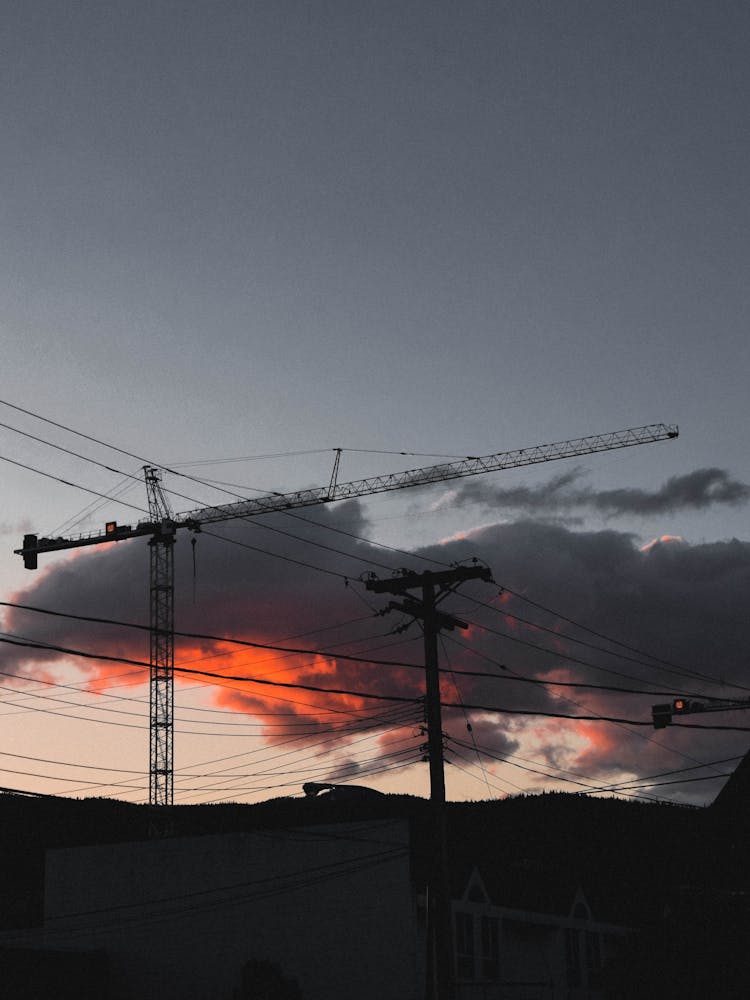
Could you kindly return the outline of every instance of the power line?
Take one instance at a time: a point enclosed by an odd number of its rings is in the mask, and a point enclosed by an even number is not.
[[[533,649],[548,655],[563,659],[567,662],[630,680],[635,680],[632,674],[627,674],[580,657],[574,656],[568,653],[562,653],[558,650],[549,648],[543,645],[488,626],[475,621],[469,623],[477,628],[525,647]],[[682,676],[692,676],[694,680],[697,676],[689,671],[667,670],[667,672],[675,673]],[[713,696],[701,695],[699,697],[709,699]],[[710,680],[710,679],[699,675],[699,679]],[[656,682],[644,681],[649,684],[656,684]],[[714,679],[711,683],[719,683]],[[733,685],[737,687],[743,687],[740,685]]]
[[[400,661],[380,660],[336,652],[330,649],[316,650],[284,646],[204,633],[176,631],[175,636],[271,650],[290,655],[329,656],[344,660],[363,663],[421,670],[421,665]],[[577,688],[606,691],[615,693],[670,697],[674,695],[674,691],[649,690],[571,681],[559,681],[510,675],[504,676],[488,672],[449,668],[447,672],[454,675],[531,684],[536,686]],[[41,614],[97,624],[105,624],[145,631],[149,631],[149,626],[115,619],[62,612],[14,602],[0,601],[0,606],[6,606]],[[506,665],[450,636],[448,637],[454,644],[494,664],[504,671],[509,669]],[[564,656],[567,660],[598,669],[597,664]],[[706,700],[718,700],[706,695],[692,695],[682,690],[678,693],[686,697],[700,697]],[[557,651],[533,644],[536,648],[551,655],[562,655]],[[473,621],[474,626],[494,634],[503,634]],[[341,627],[354,621],[365,621],[367,616],[327,628]],[[300,634],[315,634],[322,629]],[[43,646],[52,649],[57,647]]]
[[[556,618],[599,638],[628,650],[641,657],[645,657],[659,664],[662,670],[684,676],[688,676],[714,684],[720,683],[716,678],[677,664],[658,656],[648,653],[622,641],[607,635],[530,599],[506,586],[502,586],[500,591],[505,591],[520,600]],[[508,614],[502,610],[470,597],[469,599],[501,614]],[[748,687],[730,682],[725,682],[730,686],[743,690],[750,690]],[[529,623],[534,627],[546,631],[552,630],[536,623]],[[582,642],[570,636],[563,636],[574,642]],[[636,659],[634,662],[643,662]],[[514,619],[515,615],[509,614]],[[625,659],[629,657],[620,657]]]
[[[278,687],[401,703],[415,703],[418,699],[402,696],[381,694],[343,688],[324,687],[296,682],[273,681],[268,679],[238,675],[229,675],[196,669],[174,666],[174,673],[183,675],[210,678],[221,681],[228,680],[244,684]],[[537,710],[528,710],[466,703],[465,706],[457,703],[441,702],[444,707],[511,714],[558,718],[585,721],[598,721],[650,727],[652,722],[597,715],[574,715]],[[55,645],[29,642],[0,637],[0,641],[13,645],[57,651],[68,655],[145,667],[150,666],[146,662],[133,659],[83,651]],[[750,731],[750,727],[713,726],[679,723],[673,728],[683,728],[741,732]],[[391,666],[412,667],[416,665],[392,661],[383,661],[339,654],[341,659]],[[230,640],[241,645],[259,646],[269,648],[268,644],[261,644],[238,640]],[[310,654],[311,650],[296,650],[304,654]]]
[[[226,643],[235,646],[270,650],[290,654],[303,655],[336,656],[337,658],[357,663],[371,663],[383,666],[408,667],[419,667],[417,665],[399,661],[375,660],[366,657],[340,653],[333,654],[323,650],[314,650],[219,636],[207,633],[187,632],[175,630],[174,635],[182,638],[197,639]],[[98,624],[106,624],[148,632],[151,627],[138,623],[128,622],[102,617],[78,615],[9,602],[0,601],[0,606],[10,606],[47,615]],[[72,650],[51,644],[36,643],[32,641],[25,643],[19,641],[13,644],[24,645],[66,653],[115,661],[142,667],[151,665],[142,661],[127,658],[88,653],[78,650]]]
[[[165,466],[150,462],[142,457],[56,422],[4,401],[0,399],[0,403],[87,440],[135,459],[146,465],[156,465],[202,486],[211,485],[196,477],[175,472]],[[65,447],[4,423],[0,423],[0,426],[59,451],[140,483],[140,477],[114,468],[93,458],[81,454]],[[293,534],[249,518],[237,518],[243,521],[315,546],[343,555],[348,558],[359,559],[367,564],[389,569],[390,567],[373,560],[369,560],[361,555],[354,555],[311,540],[301,538]],[[91,493],[101,499],[110,500],[110,496],[64,479],[22,463],[0,456],[4,460],[61,483]],[[166,493],[193,503],[199,503],[197,499],[167,488]],[[276,553],[246,545],[246,548],[278,558],[288,558]],[[149,514],[148,509],[119,500],[117,502],[143,513]],[[209,531],[205,531],[206,534],[216,537],[234,544],[244,544]],[[299,561],[298,564],[323,572],[327,572],[323,568]],[[240,500],[245,498],[226,489],[222,491]],[[252,492],[264,492],[259,489]],[[318,527],[327,527],[317,523]],[[312,524],[316,524],[313,520],[308,522]],[[272,495],[275,491],[269,491]]]
[[[70,481],[55,475],[33,467],[27,464],[10,458],[6,456],[0,455],[0,460],[32,472],[59,483],[91,494],[109,501],[111,498],[106,494]],[[148,509],[135,505],[119,499],[117,502],[123,505],[131,508],[139,512],[148,514]]]
[[[640,787],[648,787],[648,783],[664,777],[669,777],[680,774],[685,774],[706,767],[714,767],[743,759],[741,754],[735,756],[699,764],[695,764],[690,767],[665,771],[652,775],[633,778],[589,789],[587,793],[598,792],[617,792],[623,787],[627,787],[636,784]],[[708,780],[728,776],[724,774],[717,773],[705,776],[702,780]]]
[[[685,697],[700,698],[706,701],[721,701],[722,699],[706,695],[690,694],[681,689],[676,693],[674,689],[667,691],[651,690],[573,681],[558,681],[542,678],[533,678],[521,676],[516,673],[507,673],[503,675],[480,671],[464,670],[456,670],[458,675],[529,684],[547,687],[561,687],[577,689],[596,690],[622,694],[641,695],[651,697],[672,697],[677,693]],[[507,666],[451,636],[443,637],[463,649],[489,661],[505,671],[510,670]],[[560,656],[567,661],[568,657],[551,650],[547,652]],[[596,669],[595,664],[584,664]],[[475,622],[476,627],[482,627]]]

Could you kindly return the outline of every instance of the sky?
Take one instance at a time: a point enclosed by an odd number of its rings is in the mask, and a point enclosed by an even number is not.
[[[367,574],[418,573],[474,559],[491,568],[495,582],[466,584],[443,605],[471,627],[442,635],[443,701],[484,708],[446,708],[448,796],[457,799],[632,785],[636,794],[700,805],[710,802],[748,745],[747,710],[685,719],[716,729],[649,728],[651,705],[678,695],[741,699],[750,695],[746,629],[750,577],[748,421],[748,7],[740,2],[421,2],[195,0],[65,4],[28,0],[4,5],[0,27],[2,367],[0,371],[0,616],[5,637],[147,661],[146,632],[20,610],[16,604],[143,625],[148,623],[148,550],[143,539],[42,557],[33,575],[14,553],[26,532],[68,537],[148,516],[142,466],[159,466],[173,511],[329,483],[336,448],[342,448],[339,481],[655,423],[679,424],[678,439],[243,522],[225,522],[196,537],[182,531],[175,551],[177,630],[310,650],[306,657],[179,636],[177,665],[356,692],[343,696],[179,676],[176,683],[175,802],[298,794],[305,780],[345,780],[427,795],[419,706],[360,695],[420,698],[420,629],[364,587]],[[29,791],[148,798],[148,688],[140,668],[2,643],[0,785]],[[560,715],[604,716],[641,723],[564,719]]]

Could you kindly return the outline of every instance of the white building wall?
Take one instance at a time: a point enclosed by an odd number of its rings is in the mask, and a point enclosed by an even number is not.
[[[416,1000],[420,993],[415,895],[410,881],[408,825],[400,820],[202,837],[49,851],[47,855],[44,932],[35,943],[47,947],[104,948],[112,964],[114,1000],[231,1000],[243,963],[252,957],[277,961],[285,975],[298,979],[305,1000]]]

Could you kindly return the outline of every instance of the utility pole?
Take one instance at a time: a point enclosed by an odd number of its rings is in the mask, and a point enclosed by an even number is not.
[[[409,573],[387,580],[370,579],[365,586],[376,593],[388,593],[405,596],[403,602],[390,601],[388,608],[421,620],[424,634],[425,686],[425,702],[428,737],[428,753],[430,776],[431,830],[433,837],[430,847],[428,886],[426,976],[426,1000],[453,1000],[453,942],[450,897],[449,865],[447,849],[446,812],[443,742],[437,638],[442,629],[468,628],[467,623],[439,611],[436,606],[463,582],[474,579],[491,580],[491,571],[486,567],[458,567],[440,572]],[[409,594],[413,590],[421,590],[421,600]]]

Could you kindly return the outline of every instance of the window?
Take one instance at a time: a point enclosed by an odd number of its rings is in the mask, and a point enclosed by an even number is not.
[[[570,988],[581,987],[582,981],[581,945],[579,931],[569,928],[565,932],[566,965],[567,971],[567,983]]]
[[[588,970],[588,974],[589,986],[598,987],[601,982],[602,963],[601,942],[599,934],[591,931],[586,931],[586,958]]]
[[[499,950],[498,919],[493,916],[482,915],[481,920],[481,971],[482,979],[495,981],[499,978]]]
[[[456,975],[460,979],[474,979],[475,975],[474,919],[472,914],[462,911],[456,911],[455,916]]]

